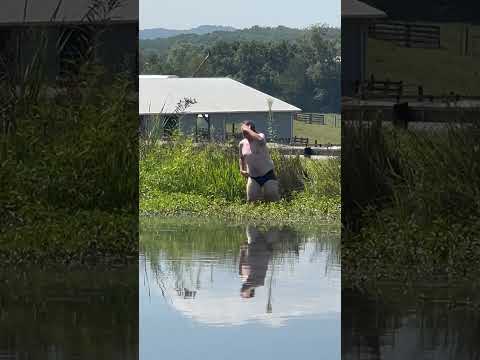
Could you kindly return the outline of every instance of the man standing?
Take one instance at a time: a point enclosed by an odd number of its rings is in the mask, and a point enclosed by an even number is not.
[[[253,122],[247,120],[242,123],[241,130],[244,137],[239,144],[239,154],[240,158],[239,162],[241,174],[247,178],[247,201],[251,202],[260,200],[271,201],[278,201],[280,198],[278,181],[274,173],[274,165],[267,147],[265,135],[256,131]]]

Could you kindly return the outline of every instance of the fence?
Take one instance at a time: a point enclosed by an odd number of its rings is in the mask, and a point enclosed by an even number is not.
[[[307,123],[309,124],[328,125],[336,127],[341,127],[341,114],[333,114],[311,113],[301,113],[297,114],[295,120]]]
[[[370,25],[369,28],[369,36],[376,39],[394,42],[400,46],[438,49],[440,46],[440,26],[415,24],[396,22],[378,22]]]
[[[354,95],[363,100],[371,100],[380,99],[384,100],[389,99],[396,99],[397,102],[404,101],[412,101],[434,103],[450,103],[454,104],[464,100],[478,102],[480,98],[479,96],[469,96],[461,95],[452,91],[447,94],[437,95],[425,92],[423,85],[411,84],[407,84],[402,81],[376,80],[372,74],[370,79],[364,82],[356,81],[354,84]]]
[[[306,137],[301,137],[293,136],[295,137],[282,138],[278,138],[280,137],[270,139],[272,142],[280,144],[293,146],[312,147],[326,147],[328,148],[334,146],[338,146],[341,144],[335,144],[329,143],[321,144],[316,140],[312,141],[312,140]],[[244,136],[240,133],[236,133],[226,132],[225,135],[225,140],[230,141],[234,140],[237,141],[241,140]],[[206,141],[208,140],[203,140]]]
[[[402,81],[376,80],[373,76],[367,81],[361,82],[357,81],[354,86],[354,92],[363,99],[394,98],[400,99],[401,98],[415,98],[422,102],[427,96],[424,92],[422,85],[406,84]]]

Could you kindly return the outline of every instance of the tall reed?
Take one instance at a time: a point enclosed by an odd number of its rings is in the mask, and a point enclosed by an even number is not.
[[[439,276],[455,279],[467,277],[478,278],[478,271],[471,268],[471,264],[480,261],[480,150],[479,146],[480,134],[478,124],[447,124],[438,130],[362,129],[348,129],[343,146],[348,160],[343,163],[342,170],[343,221],[345,226],[343,233],[342,256],[344,274],[350,279],[403,278],[435,278]]]
[[[351,226],[360,217],[362,212],[368,208],[395,208],[406,217],[411,217],[413,213],[418,219],[427,222],[439,214],[450,216],[454,213],[472,214],[479,212],[480,178],[480,152],[478,146],[480,135],[477,125],[461,126],[457,124],[448,124],[440,130],[420,130],[380,129],[372,127],[344,125],[342,143],[346,160],[342,167],[342,185],[344,225]]]
[[[231,201],[244,201],[246,197],[246,180],[240,175],[239,166],[238,149],[236,144],[196,144],[186,138],[179,138],[172,142],[158,145],[144,158],[140,162],[140,182],[141,196],[146,196],[156,191],[167,193],[179,193],[199,195]],[[294,195],[307,189],[312,196],[339,196],[339,161],[326,162],[311,160],[304,161],[297,156],[290,157],[281,154],[276,150],[271,152],[276,174],[280,184],[281,196],[289,201]]]

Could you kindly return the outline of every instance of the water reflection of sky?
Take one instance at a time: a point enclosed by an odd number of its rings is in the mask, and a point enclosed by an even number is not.
[[[332,359],[340,359],[340,311],[341,301],[339,264],[327,247],[322,248],[316,236],[311,236],[295,250],[285,250],[284,242],[289,240],[263,230],[255,235],[255,228],[247,230],[245,244],[241,245],[236,253],[219,256],[214,253],[194,254],[187,259],[171,259],[159,248],[157,261],[153,266],[142,253],[140,260],[140,339],[141,359],[154,359],[160,350],[164,358],[186,359],[194,356],[207,359],[266,358],[287,359],[293,356],[303,358],[310,357]],[[183,268],[181,274],[173,269]],[[161,265],[161,274],[155,268]],[[249,297],[253,288],[253,296]]]

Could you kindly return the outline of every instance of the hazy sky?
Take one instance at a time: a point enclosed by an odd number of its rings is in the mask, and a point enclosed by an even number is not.
[[[291,27],[304,27],[315,24],[327,24],[340,27],[340,16],[341,0],[139,0],[140,29],[159,27],[174,29],[186,29],[200,25],[228,25],[238,28],[250,27],[255,25],[272,26],[283,25]]]

